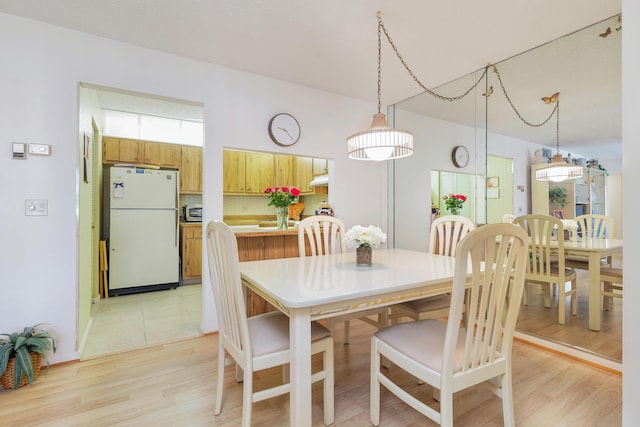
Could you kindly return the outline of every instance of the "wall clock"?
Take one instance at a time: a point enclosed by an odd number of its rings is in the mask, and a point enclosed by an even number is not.
[[[279,113],[271,118],[268,127],[269,135],[273,142],[281,146],[290,146],[296,143],[300,137],[300,127],[298,122],[292,115],[285,113]]]
[[[452,161],[454,165],[459,168],[462,168],[467,166],[469,162],[469,154],[468,149],[464,146],[456,146],[452,151]]]

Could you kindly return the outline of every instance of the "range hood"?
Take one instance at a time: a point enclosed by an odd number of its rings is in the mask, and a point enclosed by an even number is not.
[[[329,181],[329,177],[328,174],[324,174],[326,175],[319,175],[317,176],[311,181],[310,186],[328,186]]]

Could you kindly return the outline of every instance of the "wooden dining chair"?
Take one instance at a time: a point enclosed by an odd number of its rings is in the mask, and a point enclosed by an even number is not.
[[[370,421],[376,427],[380,422],[380,386],[382,385],[410,406],[437,423],[446,426],[453,426],[453,396],[456,392],[486,381],[498,381],[492,390],[502,398],[504,426],[515,426],[511,372],[511,352],[514,330],[524,286],[528,239],[523,229],[511,224],[499,223],[486,225],[468,233],[459,244],[457,249],[450,309],[447,322],[431,319],[397,324],[373,334],[371,342]],[[393,380],[401,377],[392,374],[395,365],[440,391],[440,410],[435,409],[405,390]],[[465,303],[465,290],[468,294],[468,328],[459,322]],[[381,357],[389,358],[392,369],[381,369]],[[471,279],[467,276],[471,266]],[[383,371],[392,372],[388,376]]]
[[[258,391],[253,391],[253,374],[258,371],[283,365],[287,369],[291,359],[289,329],[289,318],[280,312],[270,312],[247,318],[241,278],[239,271],[238,251],[235,235],[227,225],[218,221],[213,221],[207,224],[206,239],[210,279],[215,301],[219,328],[218,343],[218,364],[215,411],[215,415],[221,414],[224,378],[225,352],[236,362],[236,377],[244,381],[243,390],[242,427],[250,427],[252,403],[291,392],[289,382]],[[328,425],[334,422],[334,380],[333,339],[329,330],[317,322],[313,322],[311,329],[311,354],[323,353],[323,368],[312,375],[312,382],[324,380],[324,423]],[[288,372],[284,372],[283,378],[288,378]]]
[[[502,217],[502,222],[505,223],[513,223],[514,218],[515,220],[515,215],[510,213],[504,213]]]
[[[343,222],[337,218],[324,215],[318,215],[304,218],[298,225],[298,248],[300,257],[321,255],[346,252],[346,247],[344,237],[346,230]],[[357,319],[372,325],[379,329],[387,326],[388,312],[386,307],[372,309],[329,318],[329,328],[333,333],[333,328],[336,323],[344,322],[344,336],[343,343],[348,345],[350,330],[350,320]],[[370,316],[377,315],[377,321],[370,318]]]
[[[551,306],[551,294],[556,284],[558,289],[558,320],[559,324],[565,324],[566,312],[565,302],[567,296],[570,296],[571,308],[571,315],[577,315],[576,271],[565,266],[564,245],[564,239],[553,235],[564,236],[563,224],[561,220],[549,215],[530,214],[514,218],[514,224],[522,227],[527,233],[529,237],[529,260],[526,271],[526,284],[535,284],[543,286],[545,308]],[[524,305],[528,304],[527,292],[525,288],[524,295]],[[566,282],[570,282],[570,290],[566,290]]]
[[[476,228],[474,222],[467,218],[459,215],[441,216],[432,223],[430,237],[430,252],[437,254],[449,256],[454,256],[459,241],[471,231]],[[398,318],[407,317],[415,320],[431,318],[445,318],[449,313],[451,294],[445,294],[402,303],[391,306],[390,311],[390,319],[395,322]]]

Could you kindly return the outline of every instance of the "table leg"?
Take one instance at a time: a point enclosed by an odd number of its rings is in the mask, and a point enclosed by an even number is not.
[[[589,309],[589,329],[596,331],[599,331],[601,326],[600,295],[600,259],[601,255],[597,252],[590,252],[588,264],[589,266],[589,299],[588,303]]]
[[[310,331],[311,327],[310,312],[308,308],[302,309],[292,310],[290,314],[290,347],[291,351],[290,370],[290,380],[291,384],[290,395],[290,426],[311,426],[311,333]]]

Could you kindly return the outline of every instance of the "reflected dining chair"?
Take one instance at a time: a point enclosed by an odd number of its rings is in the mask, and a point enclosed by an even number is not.
[[[337,253],[341,253],[346,251],[346,245],[344,241],[345,227],[343,222],[337,218],[324,215],[318,215],[304,218],[298,225],[298,248],[300,257],[321,255]],[[386,307],[382,307],[330,318],[329,319],[329,328],[333,333],[333,326],[339,322],[344,322],[344,344],[348,344],[350,331],[350,320],[354,319],[358,319],[374,326],[379,329],[386,327],[388,318]],[[373,315],[377,315],[377,321],[370,318]]]
[[[431,319],[397,324],[374,334],[371,341],[370,420],[376,427],[380,422],[380,386],[382,385],[407,404],[442,426],[453,426],[453,396],[456,392],[486,381],[492,381],[494,392],[502,398],[504,426],[515,426],[513,403],[511,364],[511,352],[514,330],[524,286],[528,239],[522,228],[506,223],[486,225],[468,233],[457,247],[450,311],[447,322]],[[384,374],[381,368],[381,356],[392,362],[392,369],[396,366],[440,391],[440,412],[426,404],[393,381],[403,376]],[[459,322],[465,303],[465,292],[468,296],[468,329]],[[467,277],[469,265],[472,271],[471,278]]]
[[[603,296],[603,310],[609,311],[611,308],[611,298],[615,297],[618,298],[622,298],[623,280],[623,269],[615,267],[602,267],[600,271],[600,279],[603,283],[603,287],[600,294]]]
[[[559,324],[565,324],[566,312],[565,303],[566,297],[570,295],[571,309],[571,315],[577,315],[576,271],[565,266],[564,238],[558,239],[553,235],[564,236],[564,228],[561,220],[550,215],[528,214],[514,219],[514,224],[522,227],[527,233],[529,237],[529,259],[526,270],[526,283],[541,284],[544,290],[544,306],[548,308],[551,304],[550,300],[554,285],[558,284],[558,320]],[[527,292],[525,288],[524,295],[524,304],[528,305]],[[571,285],[569,291],[565,290],[568,281]]]
[[[515,215],[510,213],[505,213],[502,217],[502,222],[505,223],[513,223],[514,218],[515,220]]]
[[[596,214],[586,214],[575,217],[575,220],[578,224],[579,235],[583,238],[593,238],[597,239],[612,238],[613,236],[614,221],[612,217]],[[566,257],[565,265],[575,269],[588,270],[588,257],[584,257],[572,255]],[[601,261],[601,265],[606,266],[611,266],[611,260],[604,257]]]
[[[258,371],[282,365],[287,370],[290,359],[289,318],[280,312],[270,312],[247,318],[245,303],[239,268],[237,242],[234,234],[225,223],[217,221],[213,221],[207,224],[206,239],[210,279],[215,301],[219,328],[218,343],[218,358],[215,415],[221,414],[224,378],[225,350],[236,363],[236,378],[241,377],[238,381],[243,381],[242,427],[250,427],[252,403],[290,392],[290,383],[285,383],[258,391],[253,391],[253,374]],[[329,330],[317,322],[313,322],[311,330],[311,354],[323,353],[322,369],[312,375],[312,382],[324,380],[324,423],[328,425],[334,422],[334,380],[333,339]],[[288,378],[288,372],[283,370],[283,378]]]
[[[432,223],[430,237],[430,252],[441,255],[454,256],[459,241],[471,231],[476,228],[474,223],[468,218],[458,215],[441,216]],[[433,318],[445,318],[449,313],[451,294],[440,295],[402,303],[391,306],[390,311],[390,317],[394,322],[399,318],[408,317],[414,320]]]

